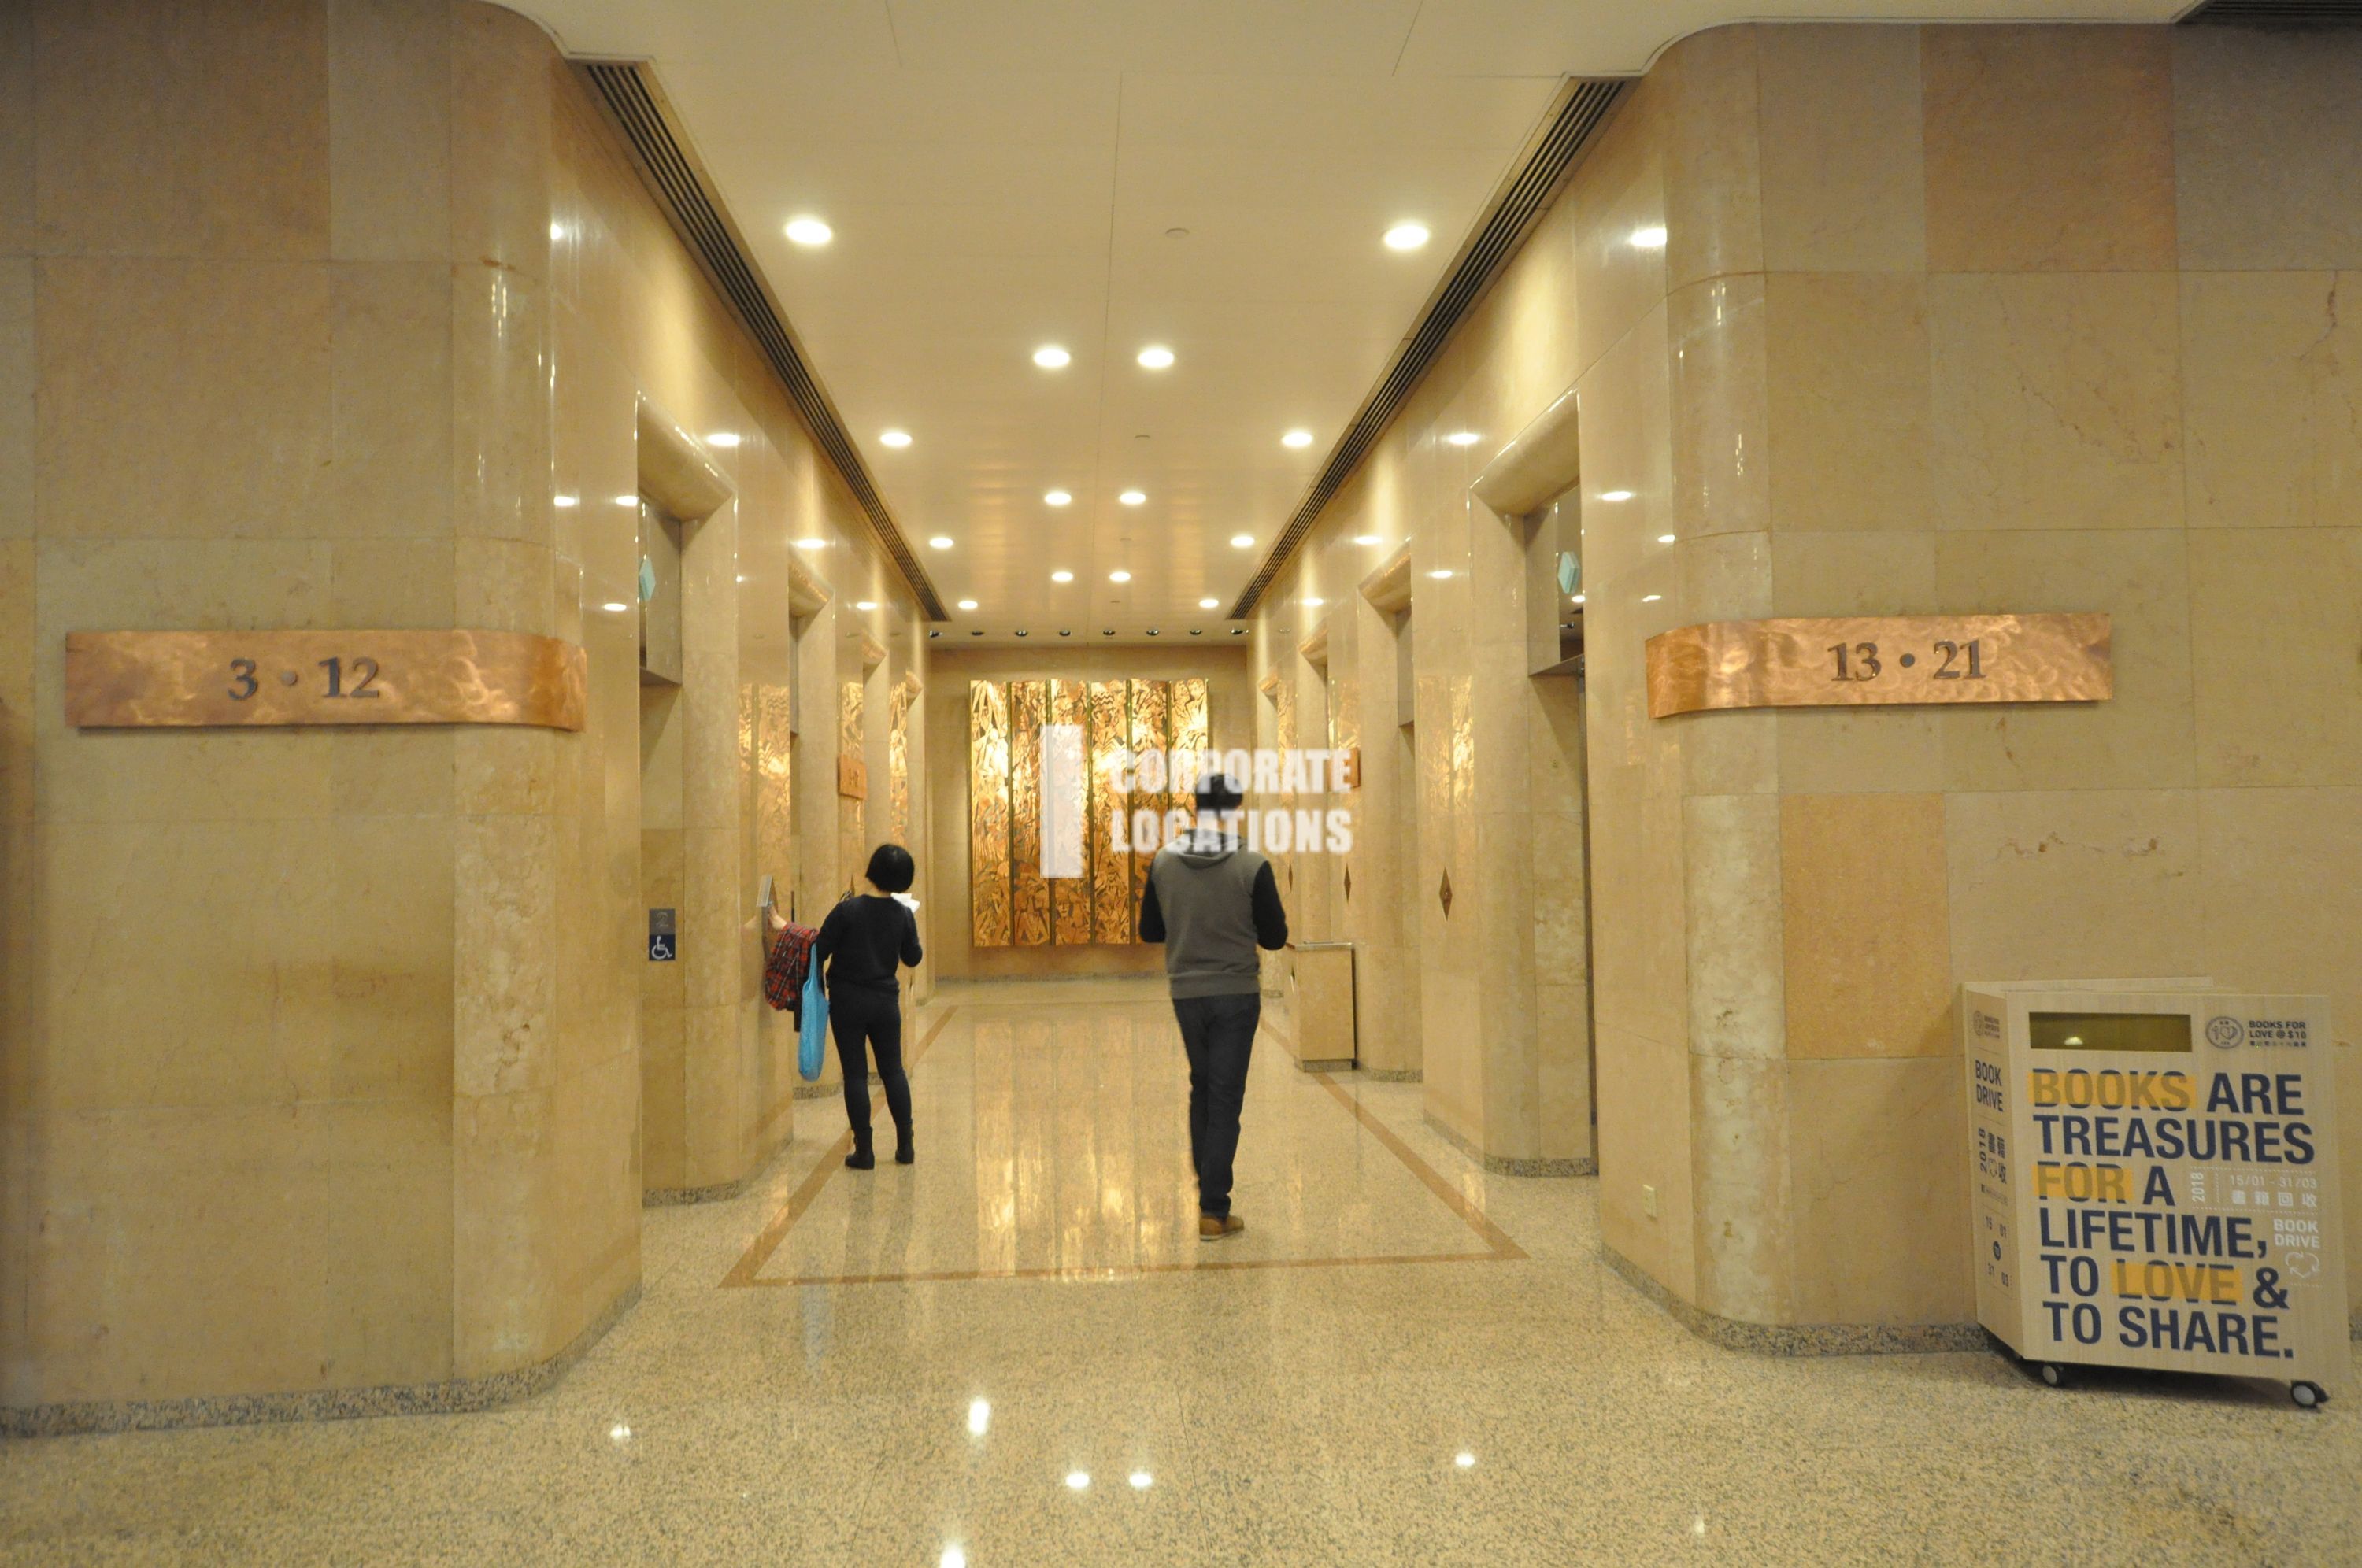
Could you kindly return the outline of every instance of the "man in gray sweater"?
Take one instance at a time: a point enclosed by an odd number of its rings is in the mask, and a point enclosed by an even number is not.
[[[1189,1127],[1199,1198],[1199,1239],[1210,1242],[1240,1232],[1245,1222],[1230,1212],[1233,1165],[1252,1048],[1261,1012],[1257,948],[1277,951],[1287,942],[1286,918],[1271,866],[1260,853],[1242,847],[1234,832],[1225,833],[1222,818],[1239,812],[1243,798],[1237,782],[1216,773],[1196,787],[1197,825],[1191,834],[1157,852],[1147,877],[1138,925],[1142,942],[1164,944],[1169,988],[1190,1068]]]

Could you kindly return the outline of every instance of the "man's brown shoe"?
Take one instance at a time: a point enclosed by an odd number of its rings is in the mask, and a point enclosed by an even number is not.
[[[1199,1240],[1203,1242],[1215,1242],[1239,1233],[1245,1229],[1245,1220],[1236,1216],[1220,1217],[1201,1215],[1199,1224]]]

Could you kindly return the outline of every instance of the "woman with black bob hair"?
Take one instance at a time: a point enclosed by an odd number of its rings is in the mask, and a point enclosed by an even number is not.
[[[889,843],[878,845],[867,862],[865,894],[848,894],[828,912],[814,941],[811,959],[830,1001],[828,1014],[843,1071],[844,1099],[855,1143],[845,1165],[863,1170],[875,1168],[866,1057],[873,1053],[898,1134],[897,1164],[914,1163],[911,1092],[901,1056],[898,963],[915,967],[923,957],[912,906],[901,899],[915,879],[913,857],[904,846]]]

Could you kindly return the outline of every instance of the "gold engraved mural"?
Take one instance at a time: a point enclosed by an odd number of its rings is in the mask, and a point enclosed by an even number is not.
[[[1010,684],[1010,924],[1012,943],[1021,946],[1043,945],[1050,940],[1050,886],[1042,874],[1041,770],[1041,731],[1046,716],[1048,690],[1045,680],[1018,680]]]
[[[1166,681],[1132,680],[1131,686],[1131,743],[1133,755],[1164,751],[1168,745],[1170,687]],[[1163,790],[1144,790],[1136,778],[1126,839],[1137,846],[1131,856],[1130,901],[1135,911],[1144,895],[1148,872],[1153,857],[1154,837],[1138,834],[1140,813],[1146,811],[1162,823],[1168,797]],[[1152,775],[1160,785],[1163,781],[1152,764]]]
[[[1095,854],[1101,853],[1098,834],[1091,831],[1088,806],[1088,778],[1085,781],[1085,829],[1081,835],[1083,876],[1049,880],[1054,940],[1059,945],[1084,945],[1094,942],[1091,867]],[[1059,679],[1051,683],[1050,723],[1087,729],[1089,712],[1088,690],[1086,683]]]
[[[1093,844],[1090,859],[1094,941],[1119,945],[1134,940],[1136,933],[1132,914],[1130,856],[1112,850],[1114,843],[1128,842],[1130,794],[1115,788],[1115,761],[1129,744],[1129,682],[1122,680],[1090,683],[1089,717],[1086,736],[1091,806],[1088,833]]]
[[[1010,767],[1008,692],[1004,685],[987,681],[970,682],[970,778],[972,943],[977,946],[1005,946],[1010,944],[1009,774]]]
[[[1162,816],[1191,802],[1187,785],[1168,777],[1158,790],[1117,790],[1117,764],[1129,753],[1210,747],[1207,681],[1168,680],[970,682],[970,801],[971,927],[976,946],[1128,944],[1136,943],[1136,912],[1153,852],[1113,846],[1137,843],[1132,812],[1145,810]],[[1042,874],[1043,796],[1051,782],[1042,775],[1042,731],[1046,724],[1076,725],[1082,731],[1087,797],[1080,877],[1047,878]]]
[[[908,846],[910,840],[910,797],[909,715],[919,689],[916,680],[907,676],[894,687],[889,699],[889,817],[888,837],[891,842]]]
[[[755,686],[755,838],[758,874],[773,875],[781,888],[790,887],[793,855],[793,822],[791,811],[791,690],[785,685]]]

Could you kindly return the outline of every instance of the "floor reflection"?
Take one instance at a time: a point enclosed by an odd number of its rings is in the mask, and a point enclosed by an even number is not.
[[[855,1173],[823,1159],[758,1237],[724,1283],[762,1286],[933,1279],[1108,1276],[1203,1268],[1279,1267],[1522,1257],[1523,1253],[1489,1219],[1325,1076],[1299,1073],[1272,1026],[1259,1039],[1249,1087],[1233,1207],[1249,1220],[1249,1231],[1211,1250],[1198,1243],[1187,1141],[1186,1066],[1169,1005],[1151,999],[1065,1007],[970,998],[922,1012],[911,1071],[920,1165]]]

